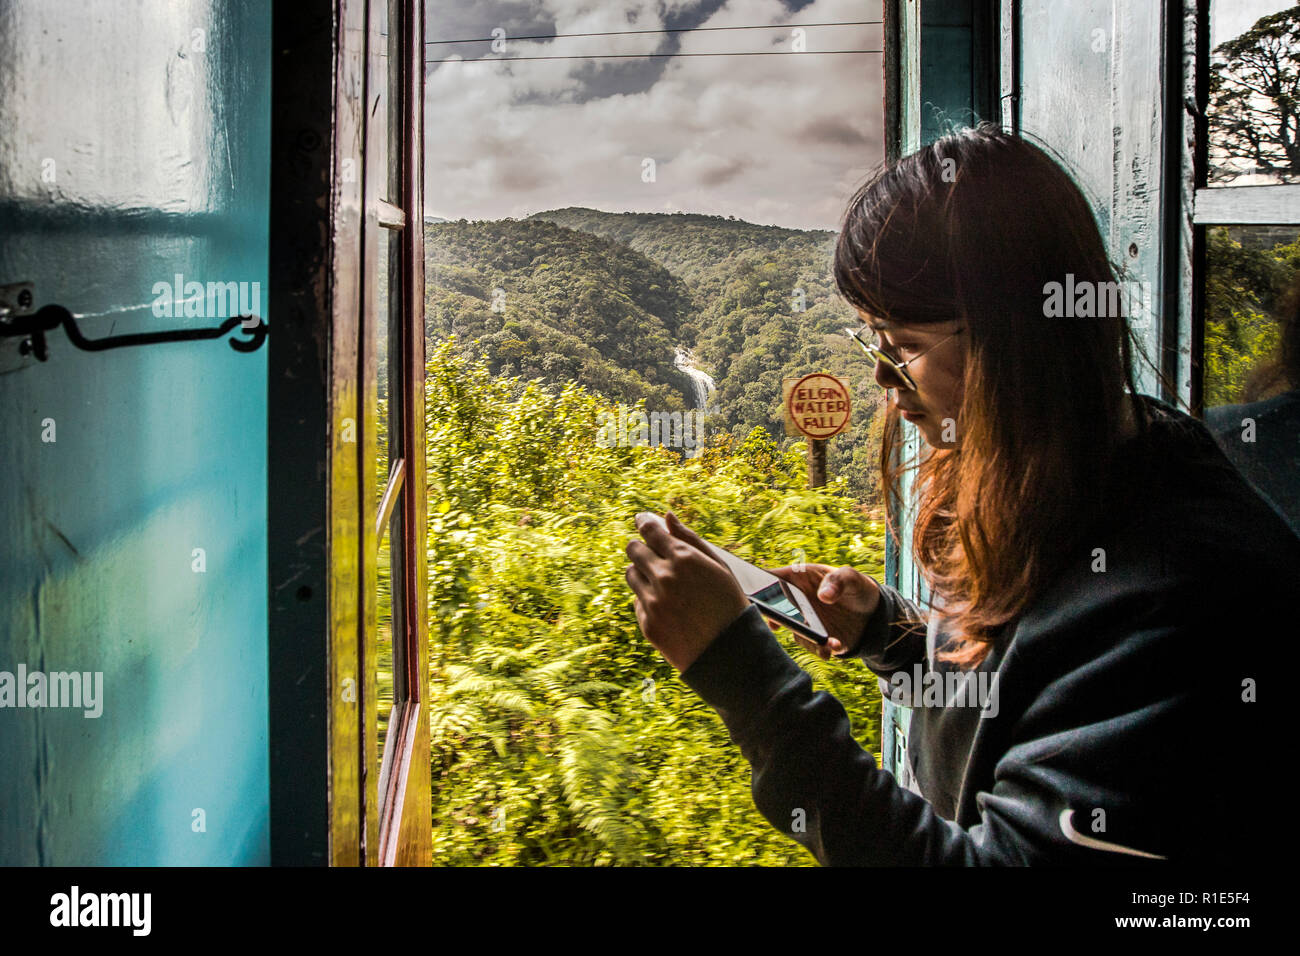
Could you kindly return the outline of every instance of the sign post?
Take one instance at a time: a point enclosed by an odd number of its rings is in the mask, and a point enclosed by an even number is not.
[[[822,487],[827,483],[826,448],[828,439],[846,429],[851,420],[851,403],[849,387],[845,382],[830,374],[817,372],[795,379],[784,379],[783,384],[783,402],[787,435],[803,435],[807,439],[809,487]]]

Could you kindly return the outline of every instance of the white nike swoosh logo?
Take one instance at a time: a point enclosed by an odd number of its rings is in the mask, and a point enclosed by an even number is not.
[[[1060,828],[1067,839],[1076,844],[1094,849],[1132,855],[1152,859],[1165,860],[1167,857],[1123,846],[1119,844],[1101,840],[1079,833],[1072,825],[1073,810],[1067,808],[1063,810],[1059,818]]]

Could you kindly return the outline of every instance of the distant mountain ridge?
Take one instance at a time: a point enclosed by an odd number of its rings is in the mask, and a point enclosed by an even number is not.
[[[728,217],[691,213],[608,212],[582,207],[567,207],[533,214],[527,220],[543,220],[624,243],[688,281],[696,278],[714,262],[740,251],[795,249],[811,252],[825,248],[829,252],[835,233],[824,230],[804,230],[756,224]]]
[[[435,341],[454,335],[469,349],[474,341],[494,373],[556,382],[576,381],[611,398],[631,402],[644,399],[651,408],[678,409],[689,407],[690,379],[672,365],[681,322],[690,313],[691,301],[684,282],[626,245],[543,221],[509,220],[432,223],[426,226],[426,335]]]

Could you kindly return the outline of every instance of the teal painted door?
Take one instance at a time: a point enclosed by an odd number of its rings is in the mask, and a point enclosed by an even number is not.
[[[20,353],[15,338],[0,341],[0,706],[0,864],[257,864],[268,862],[266,511],[266,354],[236,352],[224,341],[173,343],[84,353],[54,330],[45,363]],[[35,307],[55,302],[78,314],[86,337],[218,324],[232,311],[187,284],[234,283],[261,315],[267,298],[270,101],[270,4],[229,0],[82,3],[6,0],[0,12],[0,284],[31,282]],[[5,679],[19,672],[88,674],[93,707],[51,706],[53,700],[5,698]],[[178,278],[186,303],[166,301]]]
[[[1166,75],[1178,71],[1166,61],[1166,5],[1150,0],[1026,0],[1018,5],[1020,46],[1016,124],[1024,135],[1049,148],[1072,173],[1092,204],[1123,290],[1131,327],[1143,354],[1137,361],[1139,390],[1176,402],[1159,381],[1160,370],[1169,360],[1184,372],[1180,381],[1171,383],[1182,400],[1189,398],[1186,322],[1171,309],[1162,309],[1164,279],[1174,247],[1165,229],[1166,204],[1178,202],[1165,179]],[[1182,341],[1182,357],[1162,355],[1164,340]]]

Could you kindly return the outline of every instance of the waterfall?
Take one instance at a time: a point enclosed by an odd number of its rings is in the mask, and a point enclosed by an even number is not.
[[[694,366],[695,358],[689,349],[679,346],[675,348],[674,366],[683,372],[691,379],[694,404],[695,408],[701,411],[709,411],[708,400],[714,391],[716,386],[711,376]]]

